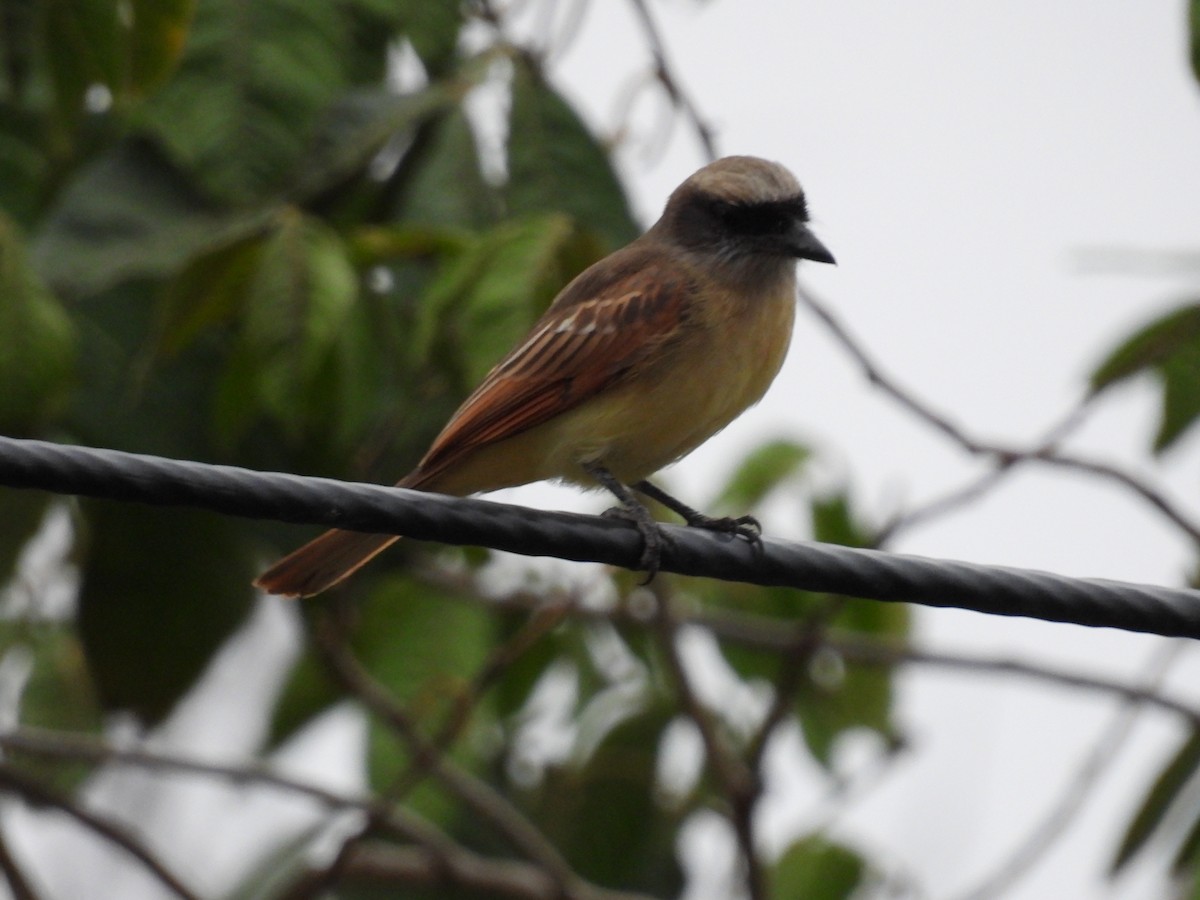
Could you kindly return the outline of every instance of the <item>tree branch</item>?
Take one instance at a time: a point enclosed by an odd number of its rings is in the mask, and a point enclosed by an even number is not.
[[[642,27],[654,64],[654,77],[662,86],[675,108],[683,113],[693,128],[707,160],[711,162],[718,157],[713,128],[701,117],[697,105],[685,90],[668,62],[665,43],[645,0],[630,0],[633,9]]]
[[[729,818],[734,831],[742,860],[748,893],[751,900],[765,900],[767,887],[755,843],[754,812],[762,788],[757,771],[751,770],[739,757],[722,732],[716,719],[695,693],[677,643],[680,624],[674,613],[669,592],[660,585],[654,589],[656,604],[655,624],[658,632],[658,645],[664,657],[684,714],[694,723],[705,747],[707,762],[730,807]]]
[[[591,886],[576,875],[557,849],[511,802],[490,785],[464,771],[442,756],[437,747],[420,733],[419,726],[385,689],[368,674],[353,656],[339,630],[326,616],[317,623],[314,635],[317,649],[333,675],[345,688],[391,728],[405,744],[417,762],[473,812],[492,825],[517,850],[543,869],[558,885],[563,897],[584,898],[590,896]]]
[[[869,382],[881,390],[916,417],[972,455],[991,457],[998,475],[1021,463],[1036,462],[1061,468],[1068,468],[1115,482],[1137,494],[1200,546],[1200,525],[1186,514],[1161,491],[1149,485],[1145,480],[1117,466],[1060,452],[1057,445],[1065,432],[1073,428],[1091,400],[1086,397],[1073,412],[1041,442],[1033,448],[1025,449],[981,441],[885,374],[880,366],[832,313],[810,290],[801,288],[799,298],[824,324],[837,341],[860,367]],[[959,496],[939,501],[945,506],[954,506],[978,496],[982,488],[977,485],[968,488]],[[988,486],[998,481],[997,477],[986,482]],[[894,522],[889,530],[893,533],[898,524]]]
[[[6,765],[0,765],[0,789],[18,795],[31,805],[56,809],[74,819],[93,833],[126,852],[135,859],[168,890],[183,900],[200,900],[194,893],[156,857],[123,828],[84,809],[72,801],[52,791],[37,781]]]

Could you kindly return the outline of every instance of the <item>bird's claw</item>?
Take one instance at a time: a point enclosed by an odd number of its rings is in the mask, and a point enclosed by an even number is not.
[[[761,547],[762,541],[762,527],[760,523],[754,516],[746,515],[735,517],[714,517],[698,513],[687,518],[687,524],[691,527],[695,527],[723,534],[733,535],[745,539],[755,548]]]
[[[669,540],[645,507],[638,504],[627,507],[618,506],[607,509],[602,514],[603,518],[617,519],[630,522],[637,528],[642,538],[643,545],[638,568],[646,572],[646,577],[639,583],[644,586],[651,582],[660,569],[662,550]]]

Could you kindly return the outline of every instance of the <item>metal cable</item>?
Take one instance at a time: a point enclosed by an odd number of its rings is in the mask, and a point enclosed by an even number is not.
[[[120,452],[0,437],[0,485],[160,505],[187,505],[238,516],[340,527],[452,544],[485,546],[516,553],[636,567],[642,538],[628,522],[598,517],[539,510],[482,500],[453,498],[396,488],[250,470]],[[786,542],[765,537],[760,546],[698,529],[663,526],[668,539],[661,561],[661,570],[697,576],[1006,615],[1175,636],[1200,638],[1200,591],[1075,578],[1036,571],[933,559],[809,542]]]

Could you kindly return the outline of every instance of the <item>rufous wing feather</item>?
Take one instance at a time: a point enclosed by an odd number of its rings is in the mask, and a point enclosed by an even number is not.
[[[573,297],[574,282],[535,325],[524,342],[497,364],[448,422],[414,472],[429,481],[482,446],[513,437],[574,408],[626,378],[637,366],[676,338],[685,326],[689,283],[677,273],[648,266],[606,284],[593,296]]]
[[[569,285],[531,330],[529,336],[495,367],[455,413],[415,470],[398,484],[409,488],[437,490],[440,477],[480,447],[513,437],[575,407],[626,377],[638,364],[672,341],[685,325],[689,283],[676,271],[649,263],[633,245],[598,265]],[[305,597],[324,591],[350,575],[398,538],[332,529],[279,561],[254,582],[268,593]]]

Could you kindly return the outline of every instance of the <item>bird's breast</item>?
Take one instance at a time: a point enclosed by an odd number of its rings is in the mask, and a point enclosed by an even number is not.
[[[638,481],[689,453],[761,399],[780,370],[790,344],[795,310],[794,282],[790,279],[778,289],[747,299],[732,293],[704,306],[703,315],[662,358],[591,404],[585,415],[592,445],[584,434],[573,455],[600,461],[626,483]]]

